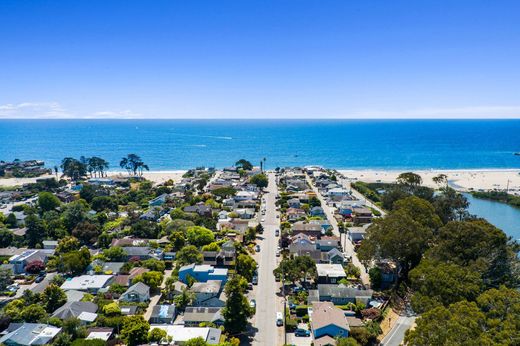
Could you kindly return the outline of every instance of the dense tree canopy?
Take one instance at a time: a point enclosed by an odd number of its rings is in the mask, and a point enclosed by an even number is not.
[[[248,318],[252,316],[253,312],[245,295],[247,288],[247,281],[239,275],[234,275],[227,283],[224,290],[227,298],[225,306],[223,310],[223,316],[225,319],[224,327],[229,333],[234,334],[241,333],[247,328]]]

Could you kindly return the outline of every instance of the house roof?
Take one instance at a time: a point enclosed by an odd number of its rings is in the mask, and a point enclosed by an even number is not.
[[[191,290],[196,293],[216,293],[220,292],[222,282],[219,280],[209,280],[206,282],[196,282],[192,285]]]
[[[334,346],[337,344],[336,339],[335,339],[330,336],[326,335],[314,340],[313,344],[315,345],[313,346]]]
[[[102,288],[112,279],[113,275],[83,275],[68,279],[62,284],[61,288],[65,290],[81,290],[98,289]]]
[[[175,305],[158,305],[154,306],[152,311],[151,318],[156,318],[173,319],[175,315]]]
[[[346,277],[346,275],[345,271],[341,265],[339,264],[320,264],[322,263],[316,264],[316,265],[318,277]]]
[[[150,287],[147,285],[141,282],[138,282],[127,289],[127,291],[125,291],[123,295],[125,295],[131,293],[136,293],[140,295],[144,295],[149,294]]]
[[[62,329],[49,325],[45,324],[31,323],[23,323],[22,325],[0,338],[0,343],[4,344],[15,345],[41,345],[49,343]]]
[[[52,317],[56,317],[62,320],[72,318],[78,318],[83,312],[94,313],[97,311],[98,307],[97,305],[91,302],[86,302],[77,301],[73,302],[68,302],[53,312]]]
[[[335,298],[345,298],[368,297],[372,297],[373,291],[371,290],[361,290],[356,288],[348,287],[344,285],[340,284],[339,285],[333,284],[319,284],[317,289],[321,298],[323,296]]]
[[[186,307],[184,314],[184,321],[193,322],[208,322],[223,321],[224,319],[222,315],[222,309],[217,307]]]
[[[332,324],[346,330],[350,330],[347,320],[344,314],[343,310],[335,307],[332,303],[328,302],[314,302],[313,305],[311,325],[313,330],[319,329]]]
[[[172,337],[172,341],[175,343],[180,343],[188,341],[188,340],[200,337],[204,340],[211,345],[216,345],[220,342],[221,330],[216,328],[200,327],[185,327],[181,325],[170,325],[166,324],[164,325],[154,325],[153,328],[158,328],[166,331],[168,336]]]

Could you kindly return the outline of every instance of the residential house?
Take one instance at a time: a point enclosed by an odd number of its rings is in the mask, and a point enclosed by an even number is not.
[[[7,329],[7,333],[0,338],[0,344],[8,346],[22,346],[43,345],[50,344],[53,340],[63,329],[46,324],[34,323],[11,323]]]
[[[171,338],[171,343],[175,345],[181,345],[191,339],[200,338],[210,345],[218,345],[220,341],[221,335],[221,330],[217,328],[201,327],[188,327],[181,325],[159,324],[157,325],[153,325],[153,328],[158,328],[167,332],[167,336]]]
[[[87,335],[86,340],[94,340],[98,339],[106,342],[112,338],[113,336],[113,328],[101,327],[92,327],[94,328],[89,328],[87,331]]]
[[[218,267],[226,267],[233,266],[235,262],[235,251],[226,251],[222,249],[219,251],[202,251],[203,259],[203,264],[212,265]]]
[[[288,207],[291,208],[299,209],[301,206],[300,200],[297,198],[292,198],[288,200],[287,201]]]
[[[336,307],[330,302],[315,302],[312,306],[312,313],[310,317],[311,321],[310,321],[312,333],[315,340],[319,342],[319,339],[327,336],[332,338],[345,337],[349,337],[350,327],[343,310]]]
[[[301,233],[312,237],[319,238],[320,238],[323,233],[324,233],[320,225],[311,223],[299,222],[297,222],[292,225],[292,234],[296,234]]]
[[[222,291],[222,282],[218,280],[209,280],[206,282],[195,282],[192,286],[190,290],[195,294],[195,299],[192,305],[199,307],[223,307],[225,304],[225,299],[224,295]]]
[[[371,210],[365,207],[354,207],[353,210],[353,221],[355,225],[371,223],[372,221],[372,214]]]
[[[161,205],[165,204],[168,196],[168,194],[163,194],[149,201],[149,206],[154,207],[163,206]]]
[[[175,305],[156,305],[153,307],[151,316],[148,323],[155,324],[172,324],[175,319],[176,315],[176,310]]]
[[[341,279],[345,279],[347,277],[342,265],[340,264],[324,264],[320,263],[316,264],[317,274],[317,284],[334,284],[338,283]]]
[[[310,209],[310,215],[314,217],[325,217],[325,213],[323,208],[319,206],[315,206]]]
[[[342,284],[318,284],[316,290],[309,290],[309,305],[315,302],[320,302],[327,301],[331,302],[335,305],[345,305],[349,303],[362,303],[366,306],[371,299],[374,291],[370,290],[360,289],[346,286]]]
[[[92,323],[97,318],[97,314],[98,306],[91,302],[86,302],[76,301],[74,302],[67,302],[62,306],[53,312],[52,317],[58,318],[62,320],[68,319],[75,318],[79,319],[83,324]]]
[[[90,293],[97,294],[98,291],[106,287],[110,284],[113,279],[113,275],[82,275],[67,279],[60,287],[64,290],[74,290],[90,292]]]
[[[43,242],[42,240],[43,248],[44,249],[50,250],[54,250],[56,249],[58,245],[58,241],[54,240],[44,240]]]
[[[366,230],[364,228],[358,227],[354,228],[353,226],[353,228],[349,228],[348,233],[348,238],[354,243],[361,241],[364,239],[366,234]]]
[[[227,280],[228,270],[224,268],[216,268],[211,265],[202,265],[190,264],[184,266],[180,268],[178,276],[180,281],[186,283],[188,276],[190,276],[199,282],[206,282],[209,280],[220,280],[224,284]]]
[[[204,205],[202,202],[192,206],[187,206],[183,208],[183,211],[187,213],[196,213],[201,216],[206,217],[211,217],[212,213],[212,208],[209,206]]]
[[[15,255],[9,258],[9,264],[13,264],[13,274],[25,273],[25,267],[30,263],[36,261],[46,262],[48,257],[55,251],[53,250],[39,250],[32,249],[24,251],[20,254]]]
[[[333,249],[339,249],[340,247],[339,237],[323,237],[322,239],[316,240],[316,247],[322,251],[327,252]]]
[[[301,219],[305,219],[307,214],[305,212],[303,209],[293,208],[288,208],[286,212],[287,218],[290,221],[297,221]]]
[[[150,287],[142,282],[138,282],[127,289],[121,296],[118,300],[125,302],[147,302],[150,298]]]
[[[184,325],[187,327],[194,327],[198,326],[202,323],[212,323],[219,327],[224,324],[225,320],[222,314],[222,308],[216,307],[186,307],[184,314]]]
[[[235,194],[234,199],[237,202],[248,200],[252,200],[257,199],[257,193],[249,191],[239,191]]]

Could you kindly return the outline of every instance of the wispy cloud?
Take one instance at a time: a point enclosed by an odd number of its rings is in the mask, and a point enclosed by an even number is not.
[[[478,118],[483,119],[512,118],[520,118],[520,106],[471,106],[469,107],[439,108],[423,108],[399,111],[377,110],[370,110],[354,112],[348,117],[357,118],[416,118],[423,119],[427,118],[438,119],[452,119],[465,118],[469,119]]]
[[[101,111],[95,112],[89,117],[94,118],[100,118],[121,119],[128,119],[143,118],[143,115],[139,113],[134,112],[130,110],[117,111],[113,111],[105,110],[106,111]]]
[[[74,118],[74,115],[70,113],[58,102],[22,102],[24,103],[12,104],[8,104],[0,105],[0,118],[30,119],[45,118],[51,119],[56,118],[60,119],[63,118]]]

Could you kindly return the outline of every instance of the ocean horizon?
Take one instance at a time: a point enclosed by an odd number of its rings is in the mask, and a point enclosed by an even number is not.
[[[402,119],[380,120],[328,119],[324,120],[306,119],[288,120],[202,119],[198,120],[172,119],[137,120],[132,119],[116,120],[84,119],[80,120],[4,119],[0,121],[0,161],[36,159],[42,160],[50,167],[58,165],[64,157],[99,156],[109,161],[111,171],[119,171],[119,160],[128,153],[139,154],[152,171],[184,170],[198,166],[223,168],[244,157],[257,166],[264,157],[267,168],[314,165],[346,170],[392,170],[411,169],[421,170],[438,169],[451,170],[484,169],[520,169],[520,157],[513,154],[520,151],[520,119],[444,120],[406,120]]]

